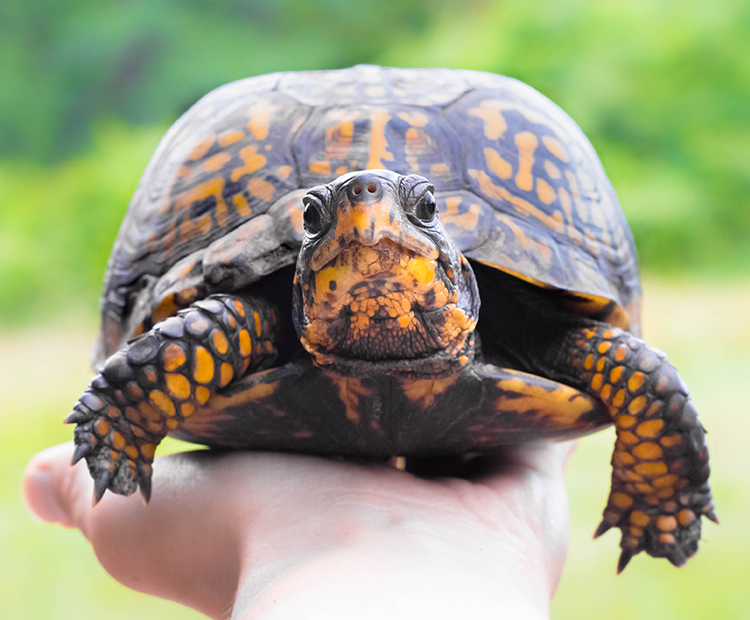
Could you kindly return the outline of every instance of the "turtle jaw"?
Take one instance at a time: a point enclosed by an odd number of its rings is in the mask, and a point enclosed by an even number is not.
[[[301,335],[301,343],[315,358],[318,363],[338,365],[336,360],[342,358],[367,362],[399,361],[416,360],[444,354],[456,358],[462,350],[477,321],[458,308],[458,288],[451,281],[438,261],[417,255],[387,239],[373,246],[352,244],[321,269],[314,273],[310,294],[312,303],[305,308],[307,323]]]

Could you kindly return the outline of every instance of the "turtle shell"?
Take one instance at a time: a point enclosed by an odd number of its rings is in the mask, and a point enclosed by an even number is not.
[[[147,168],[125,216],[109,262],[102,304],[102,337],[96,358],[100,361],[119,349],[124,341],[208,293],[234,290],[294,261],[303,236],[301,200],[307,190],[353,170],[384,168],[403,174],[421,174],[434,184],[441,222],[465,256],[544,287],[565,290],[571,310],[606,320],[637,333],[640,293],[636,255],[632,236],[613,190],[594,151],[577,125],[557,106],[530,87],[514,79],[481,72],[438,69],[403,69],[358,66],[345,70],[271,74],[230,83],[209,93],[184,114],[163,138]]]

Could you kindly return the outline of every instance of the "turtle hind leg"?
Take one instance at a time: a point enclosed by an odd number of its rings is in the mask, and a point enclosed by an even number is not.
[[[149,500],[152,463],[156,446],[168,432],[176,429],[218,390],[250,369],[268,366],[275,360],[276,352],[273,342],[276,312],[269,304],[261,300],[229,295],[212,295],[158,324],[149,332],[137,338],[107,360],[100,374],[95,377],[66,420],[76,424],[74,462],[85,458],[95,484],[94,503],[99,501],[107,489],[127,496],[140,487],[145,500]]]
[[[568,361],[578,373],[579,386],[599,398],[607,406],[616,426],[617,437],[613,459],[612,487],[603,519],[595,534],[599,536],[612,527],[618,527],[622,533],[619,573],[636,553],[644,551],[655,557],[664,557],[679,567],[697,552],[701,531],[701,515],[716,521],[711,493],[708,483],[709,469],[705,433],[683,382],[664,354],[624,331],[602,324],[593,324],[572,333],[567,348],[572,354]]]

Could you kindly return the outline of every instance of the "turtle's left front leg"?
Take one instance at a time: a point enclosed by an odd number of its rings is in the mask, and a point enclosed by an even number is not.
[[[634,554],[644,550],[654,557],[665,557],[679,567],[697,551],[701,528],[701,515],[717,522],[708,481],[709,471],[705,432],[699,421],[685,385],[664,354],[629,333],[605,324],[591,322],[588,326],[572,330],[556,353],[551,374],[599,398],[607,406],[616,426],[617,437],[613,460],[612,488],[603,519],[594,536],[599,536],[615,525],[622,531],[621,554],[617,572],[622,571]]]

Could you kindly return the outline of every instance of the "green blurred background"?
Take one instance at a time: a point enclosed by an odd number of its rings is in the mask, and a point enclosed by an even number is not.
[[[589,540],[606,498],[613,432],[602,433],[583,442],[569,472],[572,535],[569,564],[553,606],[553,618],[750,618],[750,602],[743,592],[750,577],[750,536],[747,531],[750,424],[745,403],[750,370],[748,313],[750,293],[750,4],[745,0],[460,0],[227,0],[220,2],[149,0],[4,0],[0,7],[0,388],[4,397],[0,443],[0,615],[4,618],[196,618],[195,612],[125,590],[103,573],[80,534],[33,522],[20,503],[20,481],[24,465],[34,452],[71,436],[59,422],[88,382],[87,352],[97,330],[98,299],[106,258],[142,169],[171,122],[207,91],[228,81],[271,71],[336,68],[363,62],[406,67],[439,66],[484,70],[519,77],[561,105],[581,126],[595,146],[618,193],[638,244],[645,281],[645,336],[653,344],[667,351],[689,385],[707,429],[713,461],[712,480],[722,526],[706,525],[701,553],[682,570],[640,556],[616,579],[617,537],[613,532],[595,543]]]

